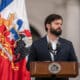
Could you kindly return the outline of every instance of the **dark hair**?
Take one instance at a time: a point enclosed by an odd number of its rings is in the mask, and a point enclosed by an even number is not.
[[[51,24],[51,22],[52,22],[59,19],[63,20],[62,16],[61,16],[57,14],[50,14],[50,15],[46,17],[46,18],[44,23],[46,32],[47,30],[46,24]]]

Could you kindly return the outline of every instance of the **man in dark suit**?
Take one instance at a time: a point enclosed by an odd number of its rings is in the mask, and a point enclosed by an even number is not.
[[[77,61],[77,60],[74,49],[72,44],[73,43],[69,41],[60,37],[60,36],[62,32],[62,26],[63,20],[61,16],[56,14],[52,14],[48,16],[47,17],[45,20],[45,29],[47,33],[48,34],[44,37],[34,42],[33,43],[31,47],[31,53],[29,55],[28,60],[28,64],[27,65],[29,69],[29,65],[31,61]],[[62,78],[64,77],[60,78],[55,77],[45,78],[37,77],[36,80],[68,80],[68,78]]]

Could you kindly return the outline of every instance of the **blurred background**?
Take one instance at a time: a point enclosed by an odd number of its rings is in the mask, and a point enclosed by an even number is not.
[[[73,42],[73,43],[77,57],[78,57],[78,61],[80,62],[80,0],[26,0],[26,6],[28,17],[29,22],[32,35],[33,39],[33,41],[39,39],[39,38],[44,36],[46,34],[44,26],[44,23],[45,17],[52,13],[60,14],[63,18],[63,27],[62,25],[63,30],[62,37],[67,39]],[[73,79],[73,78],[69,80],[80,80],[80,74],[78,77]]]

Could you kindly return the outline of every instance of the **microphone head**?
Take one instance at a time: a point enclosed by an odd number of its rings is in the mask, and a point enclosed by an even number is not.
[[[49,50],[53,50],[51,43],[49,42],[48,44],[48,48]]]
[[[58,41],[56,50],[59,51],[61,47],[61,43],[59,42]]]

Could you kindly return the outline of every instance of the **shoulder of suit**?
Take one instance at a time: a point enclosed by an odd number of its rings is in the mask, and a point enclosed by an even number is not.
[[[46,39],[46,37],[41,37],[43,38],[39,38],[39,39],[34,41],[33,44],[40,44],[42,42],[44,42],[42,41]]]
[[[69,45],[70,44],[72,44],[72,42],[66,39],[60,37],[60,40],[61,42]]]

